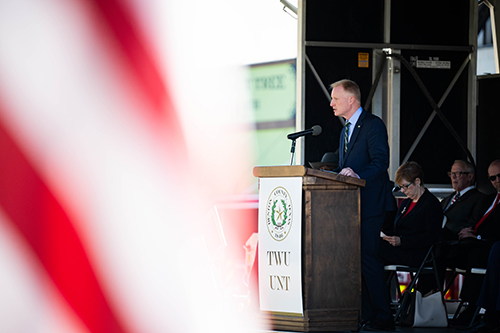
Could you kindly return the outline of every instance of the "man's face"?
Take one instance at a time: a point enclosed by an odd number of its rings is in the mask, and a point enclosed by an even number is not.
[[[452,165],[451,172],[451,180],[453,189],[458,192],[472,185],[472,180],[474,175],[472,173],[466,174],[462,174],[460,173],[467,172],[465,168],[465,167],[466,166],[461,163],[455,163]]]
[[[351,116],[351,111],[352,105],[355,99],[354,96],[351,96],[345,92],[343,86],[338,86],[333,89],[331,95],[331,101],[330,106],[333,108],[335,116],[339,116],[343,117],[347,119]]]
[[[500,164],[492,164],[488,169],[488,173],[489,177],[495,176],[499,174],[500,174]],[[500,192],[500,179],[499,177],[495,177],[495,180],[492,181],[490,180],[492,184],[497,191],[498,192]]]

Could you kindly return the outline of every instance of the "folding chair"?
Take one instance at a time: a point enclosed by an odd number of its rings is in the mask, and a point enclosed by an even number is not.
[[[443,293],[444,297],[448,291],[455,282],[456,277],[459,275],[463,275],[467,272],[465,269],[457,268],[447,268],[446,271],[448,272],[452,272],[451,278],[446,283],[446,285],[444,289]],[[446,303],[458,302],[458,305],[454,312],[452,320],[455,320],[460,313],[460,311],[463,305],[464,301],[458,298],[459,299],[454,299],[446,300],[445,299]]]
[[[392,278],[393,280],[397,272],[405,272],[410,273],[411,278],[410,282],[404,292],[400,294],[399,301],[397,305],[397,310],[394,319],[395,323],[399,320],[402,310],[407,307],[408,303],[410,300],[409,294],[413,289],[417,281],[421,274],[433,274],[435,278],[436,286],[440,286],[438,274],[434,256],[434,244],[429,249],[422,263],[418,268],[402,265],[390,265],[384,266],[384,270],[390,272],[388,279],[388,284]],[[443,294],[441,290],[441,297],[443,297]],[[432,264],[432,266],[428,265]],[[443,288],[439,288],[440,290]]]
[[[470,306],[475,306],[476,308],[473,316],[469,325],[470,328],[474,323],[478,314],[479,314],[481,308],[478,306],[474,304],[473,305],[469,304],[467,305]],[[484,268],[471,268],[471,274],[485,275],[486,273],[486,269]],[[461,308],[464,302],[465,301],[461,300],[459,306],[456,311],[454,316],[453,319],[457,319],[456,318],[460,312]],[[465,274],[467,270],[460,270],[463,271],[461,274]]]
[[[393,307],[397,309],[399,307],[402,296],[401,289],[397,273],[400,272],[408,273],[411,277],[410,282],[413,278],[416,272],[418,272],[418,268],[404,265],[384,265],[384,270],[388,272],[388,274],[386,282],[391,294],[391,299]],[[420,274],[433,274],[435,270],[431,267],[423,267]]]
[[[452,268],[447,268],[447,272],[451,270],[453,272],[452,276],[448,282],[447,283],[443,293],[445,295],[454,283],[456,278],[459,274],[463,276],[466,272],[466,270],[460,268],[456,268],[450,269]],[[464,302],[464,301],[460,299],[455,299],[457,300],[451,300],[451,302],[459,302],[458,306],[454,313],[452,320],[455,320],[459,314]]]
[[[453,273],[453,274],[449,281],[448,281],[444,290],[445,295],[451,287],[453,285],[456,278],[459,274],[463,276],[466,272],[466,270],[458,268],[452,268],[454,269],[448,268],[447,267],[447,271],[452,271]]]

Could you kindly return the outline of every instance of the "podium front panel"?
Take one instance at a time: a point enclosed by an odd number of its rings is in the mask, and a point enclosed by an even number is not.
[[[302,253],[301,249],[302,192],[302,177],[278,177],[276,178],[264,178],[260,180],[259,205],[259,286],[260,306],[261,310],[303,316],[302,291]]]

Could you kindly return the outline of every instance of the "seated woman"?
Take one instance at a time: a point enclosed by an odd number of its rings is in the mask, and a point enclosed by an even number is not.
[[[424,187],[423,178],[423,171],[420,165],[414,161],[409,161],[400,166],[397,171],[395,177],[395,182],[401,192],[405,194],[407,198],[401,204],[396,215],[392,230],[383,229],[385,235],[380,239],[379,256],[385,265],[393,264],[406,265],[414,267],[420,266],[426,255],[430,247],[441,239],[442,235],[442,230],[443,212],[439,200]]]

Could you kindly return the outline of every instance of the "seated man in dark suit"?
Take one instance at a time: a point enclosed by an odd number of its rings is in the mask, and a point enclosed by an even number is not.
[[[476,217],[477,222],[474,227],[463,228],[459,233],[459,241],[452,245],[445,247],[446,256],[443,263],[440,259],[438,265],[440,270],[440,274],[444,274],[446,267],[466,269],[466,272],[460,296],[462,299],[472,305],[465,311],[461,314],[455,323],[458,326],[467,326],[471,320],[482,284],[483,275],[471,274],[471,268],[486,268],[487,263],[490,250],[494,243],[500,240],[500,209],[498,203],[500,199],[500,160],[495,160],[490,165],[488,169],[489,178],[496,192],[487,196],[480,202],[479,213]]]
[[[484,194],[478,191],[474,186],[475,178],[474,166],[470,162],[462,160],[456,160],[452,166],[451,171],[447,173],[451,179],[452,187],[456,191],[441,201],[442,206],[445,216],[443,222],[443,235],[444,239],[454,241],[459,239],[458,234],[463,228],[472,227],[474,224],[474,216],[478,214],[479,207],[478,203],[484,198]]]

